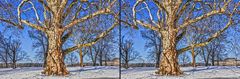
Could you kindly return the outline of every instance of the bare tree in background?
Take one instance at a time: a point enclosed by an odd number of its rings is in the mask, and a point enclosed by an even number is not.
[[[239,59],[240,53],[239,54],[240,47],[240,43],[239,45],[238,40],[234,39],[232,39],[230,43],[231,49],[230,50],[234,56],[234,57],[236,60],[235,64],[236,62],[236,66],[238,66],[237,60]]]
[[[12,36],[9,36],[9,38],[7,38],[1,34],[0,33],[1,38],[0,36],[0,52],[1,50],[0,54],[1,62],[2,60],[5,64],[7,68],[9,66],[7,65],[11,62],[13,70],[14,69],[18,66],[16,65],[18,61],[26,60],[30,58],[29,57],[26,52],[22,50],[21,45],[21,41],[16,39],[13,39]]]
[[[234,4],[231,0],[214,2],[196,1],[189,0],[185,1],[179,0],[160,0],[162,1],[157,0],[149,1],[141,0],[137,0],[133,6],[132,8],[133,24],[127,20],[122,20],[124,23],[135,28],[139,25],[155,31],[159,33],[159,35],[161,35],[163,46],[163,51],[161,57],[160,66],[156,74],[167,75],[178,75],[182,74],[182,71],[181,71],[177,60],[179,55],[190,49],[198,47],[206,46],[208,44],[214,39],[218,37],[223,32],[234,22],[232,17],[234,13],[238,9],[235,9],[239,6],[240,2]],[[209,36],[205,41],[188,46],[178,49],[176,47],[178,43],[182,38],[184,32],[187,27],[192,27],[191,24],[193,24],[209,17],[213,16],[215,15],[222,15],[227,16],[228,21],[225,25],[221,25],[225,27],[223,27],[214,33]],[[231,8],[233,9],[228,9],[228,5],[235,5]],[[200,7],[195,7],[198,6],[198,4],[201,4]],[[201,9],[201,13],[197,12]],[[144,15],[148,15],[145,18]],[[154,3],[150,5],[149,3]]]
[[[101,42],[98,43],[102,43],[98,46],[101,46],[99,56],[98,54],[99,60],[99,65],[102,66],[103,66],[103,62],[104,63],[103,61],[105,60],[105,66],[106,64],[106,60],[108,60],[112,59],[113,56],[114,58],[114,44],[113,46],[114,42],[113,38],[114,40],[113,34],[111,34],[109,35],[104,38],[103,39]]]
[[[21,44],[20,40],[12,40],[10,44],[10,51],[11,51],[9,55],[10,55],[10,58],[12,62],[12,67],[14,70],[17,66],[17,62],[23,60],[30,58],[29,57],[26,52],[22,50],[21,45]],[[9,40],[11,40],[10,38]]]
[[[89,20],[79,26],[75,26],[77,27],[73,28],[74,36],[73,40],[75,43],[82,44],[89,42],[89,40],[93,39],[94,38],[96,34],[101,33],[103,31],[111,25],[111,22],[105,21],[108,20],[114,20],[114,18],[107,16],[99,16],[99,17]],[[100,43],[96,43],[96,44],[93,49],[94,49],[95,54],[99,55],[98,56],[96,59],[98,59],[101,66],[103,65],[102,60],[103,62],[104,55],[107,56],[109,56],[108,53],[111,54],[110,50],[115,50],[113,49],[114,37],[114,32],[109,32],[109,34],[107,35],[98,42]],[[86,48],[83,47],[79,48],[80,64],[81,68],[83,65],[83,58],[86,54],[86,51],[90,51]],[[92,60],[93,59],[94,59],[95,62],[95,58],[93,58],[91,56],[93,56],[93,52],[92,54],[88,54]],[[96,27],[96,26],[100,26],[101,27]],[[91,26],[93,27],[88,27]],[[98,52],[100,53],[95,53]],[[99,47],[101,48],[98,48]],[[95,51],[96,50],[98,51]],[[109,51],[106,51],[107,50]]]
[[[48,43],[46,35],[42,32],[37,30],[31,30],[33,31],[28,31],[29,37],[33,39],[34,40],[33,45],[34,51],[35,49],[36,54],[35,58],[38,60],[42,60],[44,63],[43,64],[44,68],[46,64],[46,60],[48,48],[47,45],[48,47]]]
[[[90,49],[86,50],[89,52],[87,54],[88,56],[91,60],[93,64],[94,67],[95,65],[96,67],[97,63],[101,66],[103,66],[104,61],[103,63],[104,60],[105,62],[105,66],[106,64],[106,60],[110,60],[113,56],[114,58],[114,54],[113,50],[114,52],[114,48],[113,45],[114,47],[112,40],[114,39],[110,39],[113,37],[111,35],[110,37],[108,36],[104,38],[102,38],[104,39],[100,41],[94,45],[88,48]]]
[[[160,60],[161,55],[160,57],[162,51],[162,47],[161,38],[158,34],[158,33],[152,30],[147,30],[145,31],[141,31],[141,34],[143,38],[147,40],[146,45],[145,43],[145,48],[148,50],[149,54],[148,58],[151,58],[151,60],[154,60],[156,64],[155,63],[155,67],[157,67],[158,69]]]
[[[224,50],[226,42],[228,41],[226,41],[227,35],[226,37],[226,32],[224,32],[220,35],[214,40],[206,46],[201,48],[195,48],[194,51],[190,50],[196,55],[192,55],[194,60],[195,60],[194,57],[199,54],[203,56],[200,56],[204,59],[206,67],[209,63],[210,61],[212,65],[216,65],[214,64],[216,60],[222,59],[222,55],[224,55],[225,50]],[[192,29],[190,33],[192,33],[191,42],[191,44],[199,43],[205,41],[205,39],[209,37],[209,35],[213,34],[214,33],[220,29],[221,29],[221,22],[217,21],[217,19],[220,19],[224,17],[225,16],[219,16],[215,17],[210,17],[200,22],[191,25],[194,26],[199,26],[194,28],[189,28],[187,29]],[[193,65],[194,67],[194,64]]]
[[[129,62],[132,61],[136,60],[136,59],[140,58],[139,52],[136,51],[136,49],[135,51],[133,46],[134,42],[133,44],[132,40],[125,40],[122,44],[122,49],[121,47],[122,51],[122,56],[121,60],[123,61],[123,65],[125,65],[123,67],[127,69],[129,68]]]
[[[103,47],[104,48],[101,43],[102,42],[98,42],[98,43],[90,47],[89,47],[88,51],[90,52],[87,54],[88,56],[91,60],[93,66],[101,65],[100,64],[101,62],[100,57],[99,58],[100,53],[104,52],[103,51]],[[97,63],[98,60],[100,62],[98,65]]]
[[[93,39],[90,42],[82,44],[78,44],[69,48],[67,48],[63,50],[62,47],[65,41],[70,37],[72,33],[69,29],[80,23],[83,23],[88,20],[96,17],[102,15],[108,15],[115,19],[119,15],[113,11],[113,7],[115,7],[116,0],[110,1],[98,1],[78,0],[74,0],[70,1],[66,0],[59,1],[51,0],[38,0],[34,1],[28,0],[23,0],[20,2],[17,2],[9,0],[10,1],[4,0],[6,1],[1,1],[2,4],[0,6],[1,12],[0,21],[9,24],[7,25],[15,26],[21,29],[23,29],[24,24],[25,25],[40,31],[46,34],[48,42],[48,46],[47,59],[46,57],[47,62],[43,72],[41,73],[48,75],[66,75],[69,73],[66,68],[65,66],[64,59],[63,59],[65,55],[71,52],[80,48],[81,47],[85,47],[90,46],[94,44],[106,35],[115,27],[118,25],[118,21],[113,20],[114,22],[110,25],[108,29],[99,34]],[[19,5],[17,6],[13,6],[14,4],[18,4],[19,3]],[[40,15],[37,13],[40,13],[44,15]],[[37,7],[36,4],[40,4]],[[24,16],[25,14],[25,17],[21,17]]]
[[[11,40],[7,40],[4,35],[2,35],[1,31],[0,34],[0,58],[1,62],[4,62],[5,63],[5,67],[8,68],[9,61],[10,59],[9,60],[10,47],[10,43],[9,45],[10,41]]]

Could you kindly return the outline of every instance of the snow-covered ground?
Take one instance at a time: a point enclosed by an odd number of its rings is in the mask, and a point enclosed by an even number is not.
[[[122,73],[122,79],[207,79],[205,78],[210,79],[240,79],[240,67],[230,66],[212,66],[208,67],[195,67],[197,68],[189,67],[182,67],[181,70],[184,71],[184,74],[180,76],[160,76],[153,73],[156,71],[156,68],[150,67],[141,67],[133,68],[125,70],[123,68]]]
[[[83,68],[77,67],[70,67],[66,68],[70,71],[70,73],[69,75],[64,77],[60,76],[46,76],[41,74],[42,68],[40,67],[27,67],[14,69],[8,68],[0,68],[0,79],[118,79],[119,70],[118,67],[109,66],[103,67],[105,66],[98,66],[94,67],[81,67]]]
[[[153,73],[158,69],[151,67],[139,67],[127,69],[122,69],[122,79],[204,79],[208,78],[213,79],[240,79],[240,67],[230,66],[212,66],[208,67],[195,67],[197,68],[189,67],[182,67],[181,70],[184,71],[184,74],[180,76],[160,76]],[[26,67],[14,69],[8,68],[0,68],[0,79],[118,79],[119,71],[118,67],[106,66],[108,67],[100,66],[94,67],[88,66],[90,67],[68,67],[68,69],[70,72],[70,74],[69,75],[64,77],[60,76],[46,76],[41,74],[42,68],[40,67]]]

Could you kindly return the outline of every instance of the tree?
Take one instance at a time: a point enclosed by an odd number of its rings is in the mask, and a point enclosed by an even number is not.
[[[132,8],[132,10],[133,24],[132,24],[127,20],[122,20],[123,22],[124,23],[135,28],[139,25],[155,31],[161,35],[163,46],[162,48],[163,50],[161,57],[160,66],[159,70],[155,73],[162,75],[178,75],[182,74],[182,72],[179,67],[178,60],[177,62],[178,55],[179,55],[192,48],[201,47],[206,45],[210,43],[213,39],[218,37],[223,32],[234,22],[232,17],[236,10],[237,6],[239,6],[239,1],[236,5],[231,0],[219,2],[211,2],[211,3],[204,1],[195,1],[187,0],[189,1],[175,0],[164,0],[158,1],[160,0],[147,1],[143,0],[139,0],[137,1],[136,1]],[[194,44],[178,49],[176,47],[178,43],[178,41],[180,41],[184,35],[184,30],[188,27],[192,27],[191,24],[193,24],[209,17],[213,16],[215,15],[223,15],[228,17],[228,21],[224,26],[223,28],[209,36],[204,42]],[[228,4],[232,4],[235,5],[232,9],[228,9]],[[153,6],[149,6],[151,1]],[[149,15],[145,18],[144,15]],[[224,4],[223,7],[219,5]],[[153,15],[157,15],[154,18]],[[143,20],[143,19],[147,19],[148,20]],[[199,12],[197,11],[202,10]],[[152,7],[155,6],[157,7]]]
[[[2,60],[5,64],[7,68],[10,61],[12,64],[12,68],[14,69],[18,66],[16,65],[18,61],[25,60],[29,58],[29,57],[26,52],[22,50],[21,45],[21,41],[17,39],[13,39],[12,36],[10,36],[7,39],[0,31],[0,54],[1,62]]]
[[[102,66],[103,66],[103,60],[105,60],[105,66],[107,64],[106,61],[107,60],[113,59],[111,58],[115,56],[115,54],[114,50],[115,50],[114,46],[115,42],[114,37],[114,32],[111,32],[110,34],[105,37],[100,41],[99,40],[99,44],[96,44],[100,47],[99,52],[99,56],[98,54],[99,60],[99,65]]]
[[[21,44],[20,40],[12,40],[10,44],[10,51],[11,51],[9,55],[10,55],[10,58],[12,62],[12,68],[14,69],[18,66],[15,64],[19,61],[26,59],[30,58],[29,57],[26,52],[22,50],[21,45]],[[9,40],[11,40],[10,38]]]
[[[116,19],[117,15],[112,9],[114,6],[116,2],[116,0],[112,1],[102,1],[74,0],[70,1],[66,0],[59,1],[51,0],[38,0],[34,2],[29,0],[22,0],[18,6],[12,6],[14,5],[14,1],[8,2],[1,1],[2,12],[1,13],[0,21],[8,24],[12,26],[15,26],[21,29],[23,29],[24,24],[25,25],[40,31],[46,34],[48,42],[48,46],[47,59],[46,57],[47,62],[43,72],[41,73],[48,75],[66,75],[69,73],[66,68],[65,66],[64,59],[63,59],[65,55],[81,47],[85,47],[90,46],[94,44],[99,40],[110,32],[113,28],[117,26],[117,21],[113,22],[111,26],[106,30],[103,32],[99,34],[93,39],[90,42],[82,44],[78,44],[69,48],[67,48],[63,50],[62,47],[64,42],[71,36],[71,32],[69,29],[80,23],[83,23],[88,20],[94,18],[98,17],[102,15],[106,15],[106,14]],[[36,7],[36,4],[40,5]],[[41,13],[43,15],[41,15],[37,13]],[[14,19],[10,18],[8,17],[13,17]],[[35,16],[30,16],[33,14]],[[14,14],[17,13],[17,16]],[[23,15],[23,14],[27,14],[28,15]],[[100,4],[102,5],[97,5]],[[8,15],[3,15],[6,14]]]
[[[238,66],[237,61],[238,60],[240,55],[239,50],[240,50],[240,46],[237,39],[232,39],[230,43],[231,49],[230,50],[234,56],[234,57],[236,60],[235,64],[236,62],[236,66]],[[234,34],[236,34],[235,32]]]
[[[128,69],[129,67],[129,62],[132,61],[133,61],[139,58],[140,56],[138,52],[134,50],[133,46],[134,42],[133,44],[132,40],[126,40],[121,44],[123,44],[121,50],[122,48],[122,58],[121,59],[123,60],[124,68]]]
[[[46,35],[42,32],[37,30],[32,30],[34,31],[28,31],[28,33],[31,39],[32,38],[34,41],[33,48],[34,48],[36,53],[37,53],[35,57],[36,57],[37,60],[43,60],[44,63],[43,64],[44,68],[46,64],[47,51],[48,51],[47,47],[48,49],[47,45],[48,47],[48,43]]]
[[[89,20],[80,26],[75,26],[77,27],[73,28],[74,32],[74,36],[75,36],[73,39],[74,42],[79,44],[83,44],[87,42],[89,42],[89,40],[93,39],[93,36],[94,38],[96,34],[100,33],[105,30],[104,29],[108,28],[109,25],[111,25],[110,20],[115,20],[111,17],[107,16],[102,16]],[[109,32],[109,34],[107,35],[98,42],[100,43],[96,43],[95,47],[96,46],[98,46],[102,49],[93,49],[95,50],[99,50],[99,54],[97,59],[99,59],[99,64],[102,66],[103,55],[106,53],[106,54],[110,53],[110,52],[114,46],[113,47],[114,39],[114,32]],[[83,58],[86,54],[86,50],[88,49],[82,47],[80,49],[79,47],[80,64],[80,66],[83,66]],[[96,27],[99,25],[101,27]],[[89,26],[93,26],[94,27],[89,27]],[[108,20],[110,21],[105,21]],[[108,50],[110,51],[105,51]]]
[[[89,50],[88,48],[89,52],[88,55],[92,62],[93,66],[96,66],[97,64],[97,59],[99,54],[99,50],[100,46],[98,45],[94,45],[90,47],[89,46]]]
[[[200,54],[203,59],[204,59],[206,67],[207,65],[208,67],[210,61],[213,66],[215,62],[217,58],[218,59],[222,58],[221,55],[224,55],[225,49],[224,51],[225,45],[223,44],[226,44],[227,40],[226,41],[227,35],[226,37],[226,32],[224,32],[220,35],[214,40],[206,46],[201,48],[194,48],[196,49],[192,52],[195,52],[195,54],[192,59],[196,60],[195,59],[196,55]],[[220,29],[221,29],[221,22],[217,21],[217,19],[220,19],[224,17],[222,16],[219,16],[215,17],[211,17],[207,18],[200,22],[193,24],[195,26],[199,26],[203,25],[203,27],[200,27],[192,28],[191,32],[192,34],[191,40],[191,44],[199,43],[205,41],[205,39],[209,37],[209,35],[213,34],[214,33]],[[209,27],[206,27],[207,26]]]
[[[100,64],[98,65],[103,66],[103,60],[110,60],[114,55],[114,44],[113,46],[114,42],[113,39],[113,35],[111,34],[105,37],[100,41],[94,45],[88,48],[90,49],[86,50],[90,52],[86,54],[88,55],[88,56],[91,60],[93,64],[93,66],[96,66],[98,61],[99,63]],[[106,66],[106,61],[105,64]]]
[[[147,40],[146,45],[145,43],[145,48],[147,49],[149,53],[149,57],[147,57],[152,59],[150,60],[154,60],[156,64],[155,63],[155,67],[159,68],[157,67],[159,67],[160,57],[162,51],[162,47],[161,38],[158,34],[157,32],[151,30],[147,30],[145,31],[141,31],[141,34],[143,38]]]
[[[210,65],[210,63],[213,67],[215,65],[215,61],[224,60],[222,59],[226,56],[225,51],[227,51],[223,48],[225,48],[225,45],[222,43],[225,41],[221,40],[225,38],[219,38],[213,41],[208,45],[204,47],[200,48],[202,49],[200,53],[201,57],[204,59],[205,65],[206,66]]]
[[[6,39],[6,38],[3,34],[2,36],[2,32],[0,32],[0,57],[1,59],[0,60],[5,63],[5,67],[8,68],[8,67],[9,62],[8,64],[9,60],[10,47],[9,44],[10,46],[9,42],[10,44],[10,41]]]

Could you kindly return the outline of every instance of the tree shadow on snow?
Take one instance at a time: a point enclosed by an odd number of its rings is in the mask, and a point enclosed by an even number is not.
[[[96,67],[83,67],[79,69],[75,70],[70,70],[70,72],[78,72],[87,71],[96,70],[100,70],[105,69],[103,70],[112,69],[116,69],[118,68],[110,67],[102,67],[98,66]]]

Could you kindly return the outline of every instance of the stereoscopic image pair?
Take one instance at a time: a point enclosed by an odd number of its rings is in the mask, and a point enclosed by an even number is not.
[[[0,0],[0,78],[3,79],[240,79],[240,41],[240,0]]]

